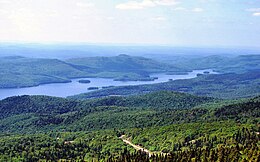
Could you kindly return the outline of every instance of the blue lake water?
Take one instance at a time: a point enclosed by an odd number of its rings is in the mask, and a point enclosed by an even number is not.
[[[185,75],[168,75],[163,73],[153,74],[152,73],[151,77],[157,77],[159,78],[153,81],[115,81],[113,79],[101,78],[85,78],[73,79],[72,82],[68,83],[59,83],[47,84],[34,87],[20,88],[4,89],[0,89],[0,99],[4,99],[4,98],[12,96],[25,95],[44,95],[60,97],[65,97],[78,94],[83,93],[89,92],[88,88],[91,87],[99,87],[101,90],[101,87],[110,86],[117,86],[134,85],[149,84],[160,83],[169,81],[169,79],[175,80],[180,79],[187,79],[194,78],[198,75],[197,74],[205,72],[203,71],[207,71],[212,74],[216,73],[211,70],[195,70]],[[87,84],[80,83],[77,81],[81,79],[86,79],[91,81],[91,83]]]

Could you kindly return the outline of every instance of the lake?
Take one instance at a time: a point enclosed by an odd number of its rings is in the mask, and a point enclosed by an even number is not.
[[[84,78],[72,79],[72,82],[68,83],[57,83],[40,85],[35,87],[18,88],[4,89],[0,89],[0,99],[4,99],[4,98],[12,96],[25,95],[44,95],[60,97],[65,97],[87,92],[92,91],[87,89],[90,87],[100,87],[98,88],[109,86],[117,86],[134,85],[149,84],[160,83],[169,81],[169,79],[175,80],[180,79],[187,79],[194,78],[198,75],[196,74],[202,73],[206,71],[210,72],[210,74],[216,74],[216,73],[209,69],[205,70],[195,70],[185,75],[168,75],[163,73],[153,74],[152,73],[151,77],[157,77],[159,78],[153,81],[114,81],[113,79],[101,78]],[[91,83],[87,84],[77,82],[81,79],[86,79],[91,81]]]

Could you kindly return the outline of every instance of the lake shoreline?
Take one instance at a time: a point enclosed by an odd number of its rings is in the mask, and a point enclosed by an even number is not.
[[[66,97],[79,94],[84,93],[90,92],[96,90],[88,87],[98,87],[98,89],[99,89],[103,89],[103,87],[121,86],[136,85],[153,84],[167,82],[171,80],[184,79],[189,79],[197,77],[197,74],[204,74],[202,73],[209,70],[210,74],[214,74],[214,71],[210,69],[205,69],[203,70],[194,70],[186,75],[168,75],[165,73],[155,73],[150,75],[151,78],[155,77],[159,79],[152,80],[138,81],[115,81],[114,79],[110,78],[83,78],[71,79],[70,81],[50,83],[45,84],[41,84],[37,86],[33,86],[14,88],[0,88],[0,99],[2,99],[13,96],[24,95],[43,95],[59,97]],[[79,80],[83,80],[82,79],[86,80],[86,79],[90,81],[90,83],[86,84],[79,83]]]

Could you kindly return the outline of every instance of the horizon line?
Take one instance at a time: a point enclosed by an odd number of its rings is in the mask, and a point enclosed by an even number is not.
[[[102,43],[94,42],[95,43],[87,42],[70,42],[52,41],[48,42],[44,41],[40,42],[41,41],[0,41],[0,45],[8,44],[19,45],[51,45],[73,45],[71,46],[78,45],[83,45],[102,46],[123,46],[128,47],[126,46],[133,47],[144,47],[144,46],[148,47],[152,46],[156,47],[160,47],[185,48],[213,48],[232,49],[236,48],[241,49],[246,49],[250,48],[255,49],[259,49],[260,51],[260,47],[254,46],[249,46],[231,45],[226,46],[222,45],[185,45],[169,44],[165,44],[147,43],[110,43],[100,42]]]

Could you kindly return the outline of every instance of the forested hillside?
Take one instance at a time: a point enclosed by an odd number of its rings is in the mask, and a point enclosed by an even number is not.
[[[182,69],[176,68],[172,65],[168,65],[149,59],[141,57],[135,57],[124,55],[120,55],[113,57],[93,57],[87,58],[73,59],[67,60],[67,62],[56,59],[28,58],[18,56],[0,57],[0,88],[11,88],[32,86],[36,86],[40,84],[53,83],[59,83],[70,82],[72,78],[89,77],[93,77],[112,78],[116,80],[122,80],[126,81],[133,80],[155,80],[149,76],[151,73],[158,72],[165,72],[169,71],[174,72],[187,71]]]
[[[152,73],[166,71],[170,69],[173,71],[177,71],[181,70],[177,68],[168,64],[158,62],[154,60],[142,57],[132,56],[121,54],[121,55],[110,57],[94,57],[78,58],[66,60],[66,62],[77,65],[90,67],[92,68],[99,69],[102,71],[116,71],[137,72],[154,72]]]
[[[206,97],[200,97],[182,93],[166,91],[160,91],[143,95],[124,97],[116,97],[116,96],[83,101],[51,97],[43,96],[22,96],[8,98],[0,101],[0,112],[1,116],[0,123],[1,136],[0,145],[0,159],[3,161],[9,160],[18,161],[24,160],[28,161],[49,160],[56,161],[60,159],[85,161],[124,161],[131,159],[134,161],[149,161],[150,158],[155,161],[172,160],[179,161],[206,160],[217,161],[222,160],[233,161],[234,159],[248,161],[259,161],[259,117],[260,97],[256,97],[248,99],[234,100],[223,100]],[[120,137],[124,137],[124,139],[149,150],[153,156],[150,157],[143,152],[136,152],[133,147],[124,143]]]
[[[16,56],[12,57],[4,57],[0,58],[0,88],[11,88],[18,87],[35,86],[41,84],[51,83],[55,83],[70,82],[69,78],[80,77],[86,76],[86,73],[81,71],[62,61],[55,59],[45,59],[27,58]]]
[[[153,73],[168,72],[173,72],[171,73],[178,72],[186,72],[187,70],[175,67],[174,65],[167,64],[163,63],[150,59],[142,57],[132,56],[121,54],[121,55],[110,57],[94,57],[78,58],[66,60],[68,63],[84,67],[89,67],[97,70],[97,74],[92,74],[93,76],[98,77],[105,77],[103,76],[115,78],[117,80],[122,81],[141,80],[145,79],[149,79],[149,74]]]
[[[171,56],[160,58],[162,57],[158,57],[158,59],[167,63],[170,63],[180,68],[193,70],[196,69],[214,69],[219,72],[222,73],[244,73],[253,70],[259,70],[260,68],[260,55],[242,55],[236,56],[228,55],[222,54],[224,55],[218,55],[202,56],[198,55],[192,56]]]
[[[185,94],[170,92],[159,92],[142,96],[124,97],[110,97],[101,99],[86,101],[77,101],[60,98],[49,97],[45,96],[25,96],[8,98],[0,102],[1,119],[0,128],[2,132],[16,131],[21,132],[19,131],[27,132],[36,129],[37,131],[42,130],[60,129],[71,130],[88,130],[99,129],[133,127],[141,127],[151,125],[161,120],[160,115],[171,116],[171,115],[176,116],[181,113],[184,113],[183,116],[189,112],[181,112],[177,111],[171,114],[171,110],[179,110],[181,109],[188,110],[196,106],[213,101],[217,101],[212,98],[204,97],[199,97]],[[164,119],[168,121],[161,121],[163,126],[170,120]],[[154,116],[154,120],[150,121],[149,116]],[[142,124],[142,120],[148,121]],[[194,113],[204,113],[199,111]],[[184,117],[179,120],[185,120]],[[170,122],[176,122],[174,120]]]

